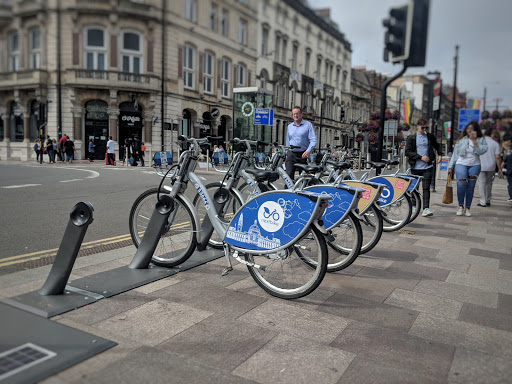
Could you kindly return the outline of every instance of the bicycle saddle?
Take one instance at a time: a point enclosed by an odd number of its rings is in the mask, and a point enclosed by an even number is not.
[[[388,164],[384,162],[377,162],[367,161],[367,163],[371,165],[375,168],[377,169],[381,169],[385,167]]]
[[[306,172],[306,173],[311,174],[315,174],[319,172],[323,171],[323,167],[321,166],[307,165],[299,163],[294,164],[294,165],[296,168]]]
[[[340,169],[347,169],[351,168],[351,164],[349,162],[337,161],[328,160],[327,163],[328,164],[333,166],[335,170]]]
[[[246,170],[247,173],[252,174],[257,182],[262,182],[267,181],[271,182],[275,181],[279,179],[279,175],[277,172],[265,170],[247,169]]]

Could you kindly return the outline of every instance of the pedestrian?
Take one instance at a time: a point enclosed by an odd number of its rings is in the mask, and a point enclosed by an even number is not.
[[[144,142],[141,142],[140,157],[141,167],[144,167],[145,164],[144,160],[146,148],[146,146]]]
[[[33,146],[35,153],[36,151],[36,162],[42,163],[43,157],[42,159],[43,155],[42,154],[43,152],[41,148],[41,141],[38,137],[35,141],[34,148]]]
[[[58,148],[58,144],[56,140],[57,139],[52,139],[52,142],[54,154],[54,163],[56,160],[55,158],[56,154],[59,155],[59,159],[60,157],[60,156]]]
[[[112,136],[109,136],[109,139],[106,145],[107,149],[107,155],[108,165],[114,166],[115,164],[115,160],[114,156],[115,152],[115,143],[112,139]]]
[[[233,145],[232,141],[229,141],[227,148],[227,152],[228,156],[232,157],[233,155]]]
[[[89,161],[92,162],[94,161],[95,149],[94,150],[95,146],[93,139],[89,139],[88,149],[89,155]]]
[[[124,143],[124,147],[123,159],[122,161],[124,166],[125,161],[128,162],[130,157],[131,157],[131,144],[129,138],[125,138]]]
[[[499,144],[490,136],[491,132],[489,130],[485,132],[484,137],[488,147],[487,152],[480,156],[481,170],[478,177],[479,191],[479,202],[477,205],[481,207],[486,207],[491,205],[492,190],[492,186],[497,167],[499,176],[503,176],[501,165],[501,152]]]
[[[423,202],[423,217],[429,217],[433,215],[430,209],[430,190],[432,175],[436,162],[436,152],[437,154],[437,163],[440,163],[442,158],[442,150],[440,145],[437,141],[435,136],[427,132],[428,127],[427,120],[423,119],[419,119],[417,123],[417,133],[408,136],[406,143],[405,152],[413,175],[422,176]]]
[[[140,141],[139,141],[137,136],[135,136],[132,143],[132,148],[133,152],[132,153],[133,161],[132,166],[136,166],[138,165],[137,161],[138,163],[140,152]]]
[[[63,135],[59,140],[59,157],[61,161],[65,161],[64,145],[66,141],[67,135]]]
[[[53,164],[55,159],[55,155],[53,149],[53,142],[49,135],[47,135],[46,147],[46,151],[48,155],[49,159],[49,164]]]
[[[302,108],[296,105],[292,110],[293,123],[290,123],[287,128],[286,141],[286,146],[291,147],[287,152],[285,163],[286,171],[292,180],[294,179],[294,174],[296,169],[294,163],[307,164],[308,155],[311,153],[317,142],[317,139],[312,125],[309,121],[303,120]]]
[[[502,169],[506,168],[505,174],[507,178],[509,199],[507,201],[512,204],[512,150],[508,149],[501,165]]]
[[[69,136],[66,135],[66,140],[64,144],[64,150],[66,158],[66,161],[68,164],[72,162],[75,149],[73,141],[70,140]]]
[[[455,174],[457,181],[457,195],[459,207],[456,213],[457,216],[471,216],[470,209],[478,176],[480,172],[481,168],[480,156],[484,154],[487,150],[487,143],[483,136],[481,129],[477,121],[471,121],[465,128],[462,135],[458,140],[454,148],[454,151],[450,160],[448,172],[449,175]]]

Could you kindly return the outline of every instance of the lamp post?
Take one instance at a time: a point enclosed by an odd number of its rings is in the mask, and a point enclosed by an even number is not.
[[[456,101],[457,77],[458,59],[459,45],[456,45],[456,54],[454,58],[455,67],[454,72],[454,79],[452,99],[452,103],[451,124],[451,130],[449,142],[448,152],[453,152],[453,147],[455,128],[455,117]]]

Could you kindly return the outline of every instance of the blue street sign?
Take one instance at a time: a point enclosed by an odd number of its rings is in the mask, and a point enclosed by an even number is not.
[[[263,108],[256,108],[254,114],[254,125],[273,125],[274,110],[273,109]]]
[[[476,121],[479,122],[480,120],[480,110],[478,109],[460,109],[459,112],[458,129],[459,131],[463,131],[466,126],[472,121]]]

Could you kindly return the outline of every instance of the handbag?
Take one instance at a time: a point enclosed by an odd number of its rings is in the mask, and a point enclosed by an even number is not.
[[[451,174],[449,174],[448,177],[446,186],[444,194],[442,199],[442,203],[445,204],[451,204],[453,201],[453,191]]]

